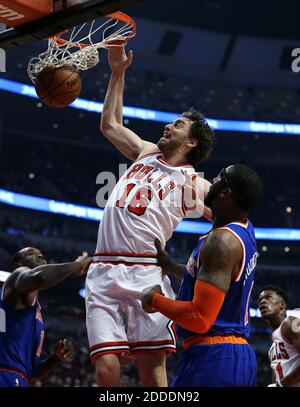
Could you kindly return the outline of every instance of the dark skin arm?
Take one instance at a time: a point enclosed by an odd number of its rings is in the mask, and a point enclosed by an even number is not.
[[[80,276],[87,272],[89,266],[92,261],[92,259],[88,257],[84,257],[80,256],[75,262],[59,264],[44,265],[31,269],[25,267],[21,267],[13,272],[8,278],[5,285],[5,293],[4,293],[6,301],[15,309],[23,309],[31,305],[38,290],[48,288],[54,286],[62,281],[70,275],[73,274]]]
[[[291,341],[295,349],[300,353],[300,318],[290,317],[283,322],[281,329],[284,336],[290,341]],[[281,380],[282,387],[290,387],[300,382],[300,364],[295,367],[292,371]]]
[[[105,98],[101,118],[100,128],[102,133],[124,156],[133,161],[137,159],[139,155],[154,151],[159,151],[155,144],[142,140],[139,136],[129,129],[123,126],[122,114],[123,108],[123,95],[125,83],[125,71],[131,64],[133,57],[131,50],[126,54],[124,46],[117,46],[108,48],[108,54],[109,64],[112,72]]]
[[[63,361],[69,362],[72,360],[74,349],[72,342],[67,339],[63,339],[58,342],[55,346],[54,353],[46,360],[41,362],[36,373],[31,380],[31,384],[32,383],[38,380],[42,380],[49,376],[55,368],[57,366]]]
[[[237,276],[240,268],[243,256],[242,246],[235,236],[226,230],[216,230],[211,232],[202,247],[200,254],[199,263],[200,268],[197,279],[202,280],[215,286],[227,293],[231,283]],[[154,311],[152,306],[153,296],[157,293],[161,293],[161,287],[158,284],[143,291],[142,305],[145,311],[150,313]]]
[[[205,281],[221,289],[226,293],[229,289],[231,282],[237,277],[242,261],[243,255],[242,246],[235,236],[226,230],[216,230],[211,232],[202,247],[199,258],[200,268],[197,279]]]
[[[173,261],[168,252],[164,250],[159,239],[155,239],[154,243],[157,250],[158,262],[158,263],[162,269],[163,276],[164,275],[171,275],[179,279],[182,279],[184,274],[185,266],[184,264],[180,264]]]

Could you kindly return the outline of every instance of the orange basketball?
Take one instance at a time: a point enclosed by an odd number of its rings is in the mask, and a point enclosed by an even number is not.
[[[68,65],[58,67],[48,67],[39,73],[36,79],[35,84],[36,93],[45,105],[55,108],[65,107],[77,99],[80,94],[81,88],[81,79],[75,66]]]

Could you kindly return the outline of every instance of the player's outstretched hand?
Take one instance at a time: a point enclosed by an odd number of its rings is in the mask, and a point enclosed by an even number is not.
[[[144,290],[143,291],[143,295],[141,300],[142,302],[142,306],[145,312],[149,313],[153,313],[157,311],[152,307],[152,303],[153,297],[156,293],[159,293],[163,295],[163,293],[160,285],[156,285],[154,286],[153,286]]]
[[[163,275],[167,275],[171,274],[173,269],[174,269],[174,263],[171,258],[167,251],[163,249],[160,240],[156,238],[154,242],[157,252],[158,263],[162,270]]]
[[[75,261],[77,264],[78,262],[78,268],[76,268],[75,273],[76,274],[79,276],[81,276],[87,273],[89,266],[92,262],[94,260],[90,257],[86,256],[79,256]]]
[[[111,70],[115,73],[122,73],[131,65],[133,58],[133,53],[130,49],[127,56],[125,50],[125,46],[114,46],[108,48],[108,59]]]
[[[55,352],[54,350],[55,355],[60,361],[64,361],[71,362],[74,354],[74,347],[71,341],[65,338],[65,339],[58,341],[56,345],[55,346]]]

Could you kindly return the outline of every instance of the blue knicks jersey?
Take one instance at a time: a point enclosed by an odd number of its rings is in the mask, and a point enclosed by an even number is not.
[[[249,303],[250,297],[254,282],[254,277],[257,259],[257,250],[254,229],[252,224],[248,219],[247,224],[237,223],[231,223],[217,229],[223,229],[227,230],[236,236],[242,245],[243,251],[243,258],[240,271],[236,279],[232,282],[224,300],[223,304],[215,322],[207,334],[212,335],[229,335],[234,334],[248,337],[250,333]],[[192,301],[194,294],[194,287],[199,270],[197,264],[200,250],[205,240],[208,235],[205,235],[200,238],[196,247],[193,251],[186,267],[184,276],[177,299],[184,301]],[[182,337],[186,338],[197,334],[182,328],[177,324],[177,334]]]
[[[0,303],[0,315],[1,321],[0,328],[0,370],[7,369],[23,373],[27,380],[32,378],[37,369],[40,359],[44,337],[44,328],[41,313],[40,305],[36,299],[33,305],[23,310],[14,310],[3,298],[3,286],[0,290],[1,294]]]

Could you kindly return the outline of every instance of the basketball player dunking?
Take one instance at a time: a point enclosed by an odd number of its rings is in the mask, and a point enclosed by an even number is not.
[[[167,276],[162,276],[161,269],[158,265],[154,240],[158,237],[164,246],[178,223],[194,209],[209,218],[212,212],[202,204],[211,183],[199,177],[192,166],[208,157],[213,147],[213,133],[201,114],[194,109],[184,114],[172,123],[165,126],[163,134],[156,145],[143,140],[136,134],[123,126],[122,116],[124,81],[125,71],[131,63],[133,56],[131,51],[127,56],[123,47],[113,47],[108,50],[109,62],[112,73],[105,100],[101,120],[101,132],[115,147],[134,163],[119,181],[108,201],[100,224],[97,247],[94,263],[90,266],[86,281],[86,300],[88,337],[91,350],[91,357],[96,369],[97,383],[102,386],[120,386],[120,354],[134,355],[139,371],[141,381],[144,386],[167,386],[167,379],[165,367],[166,352],[175,352],[176,346],[171,321],[162,315],[149,315],[143,311],[140,300],[143,289],[154,284],[160,284],[166,296],[173,298],[174,294]]]
[[[259,308],[263,319],[272,327],[272,345],[269,351],[269,358],[272,370],[273,382],[269,387],[300,387],[300,308],[290,311],[286,312],[287,304],[286,296],[283,290],[275,286],[269,286],[264,288],[260,293],[258,301]]]

